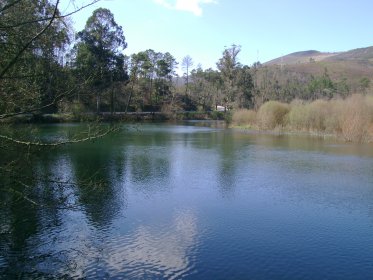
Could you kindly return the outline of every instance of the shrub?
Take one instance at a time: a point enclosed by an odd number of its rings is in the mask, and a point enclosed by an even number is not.
[[[354,142],[362,142],[373,141],[373,96],[368,95],[366,96],[356,94],[351,96],[346,99],[321,100],[317,100],[310,103],[300,100],[294,100],[290,105],[274,101],[270,101],[262,105],[256,115],[254,111],[246,110],[237,110],[233,116],[233,121],[235,125],[250,125],[254,127],[255,123],[262,129],[273,129],[280,126],[295,130],[311,131],[319,133],[332,133],[341,136],[344,140]]]
[[[340,117],[341,132],[343,137],[346,141],[361,142],[367,141],[369,136],[369,130],[371,121],[370,110],[370,106],[366,103],[366,99],[361,95],[353,95],[344,101],[344,108]]]
[[[292,101],[290,105],[290,111],[288,114],[287,122],[290,129],[301,130],[308,130],[307,123],[308,122],[307,117],[308,117],[307,110],[307,104],[303,103],[305,102],[301,100],[296,100]]]
[[[225,112],[215,111],[213,111],[210,113],[211,119],[216,120],[225,120]]]
[[[261,106],[258,112],[257,117],[258,125],[263,129],[273,129],[279,126],[285,126],[286,116],[290,110],[290,106],[287,104],[276,101],[268,101]]]
[[[71,112],[72,112],[74,116],[79,116],[83,113],[85,112],[85,106],[81,103],[77,101],[74,101],[71,106]]]
[[[366,99],[366,103],[368,108],[370,119],[371,122],[373,122],[373,95],[368,95],[364,98]]]
[[[307,123],[306,125],[309,130],[313,131],[322,132],[326,130],[326,125],[325,121],[328,117],[330,110],[328,101],[322,100],[315,100],[306,107],[308,107],[306,111],[307,113]]]
[[[333,99],[335,100],[330,100],[328,103],[328,107],[327,114],[325,117],[324,126],[325,124],[325,131],[329,133],[340,134],[342,129],[341,130],[341,125],[340,118],[343,113],[345,104],[344,103],[345,101],[341,99]]]
[[[241,109],[234,112],[232,117],[232,121],[234,125],[243,126],[254,126],[256,121],[256,112],[253,110]]]

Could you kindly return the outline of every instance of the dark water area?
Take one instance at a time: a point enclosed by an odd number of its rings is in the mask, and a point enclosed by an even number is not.
[[[35,205],[2,191],[0,198],[0,279],[47,279],[52,278],[83,279],[371,279],[373,272],[373,145],[349,144],[305,136],[259,134],[228,129],[216,122],[186,122],[170,124],[144,124],[136,126],[124,125],[119,132],[98,140],[59,148],[39,155],[26,172],[31,172],[35,178],[28,195],[40,203]],[[46,139],[56,139],[82,129],[79,124],[38,126],[38,132]]]

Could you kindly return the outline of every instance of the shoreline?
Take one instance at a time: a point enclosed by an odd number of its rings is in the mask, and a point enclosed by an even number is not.
[[[330,133],[314,131],[297,130],[293,130],[284,128],[277,128],[270,130],[266,130],[252,127],[248,126],[239,126],[231,125],[230,128],[237,130],[243,133],[259,134],[278,135],[287,135],[302,136],[313,137],[321,139],[329,139],[333,140],[337,142],[347,143],[366,144],[373,144],[373,135],[369,135],[368,138],[363,141],[349,141],[344,139],[343,135],[335,133]]]
[[[68,113],[46,114],[23,114],[9,118],[0,122],[1,123],[13,124],[22,123],[57,123],[80,122],[92,122],[96,121],[111,122],[109,121],[118,122],[130,122],[153,121],[185,120],[225,120],[226,115],[222,112],[213,111],[207,112],[188,111],[186,112],[173,112],[169,113],[159,112],[130,112],[126,113],[122,112],[110,113],[111,112],[93,113],[84,113],[78,114]]]

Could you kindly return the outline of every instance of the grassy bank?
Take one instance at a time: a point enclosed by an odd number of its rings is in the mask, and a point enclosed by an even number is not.
[[[300,100],[295,100],[289,104],[273,101],[266,102],[260,107],[258,111],[248,110],[239,110],[234,113],[232,119],[232,126],[263,130],[273,130],[297,132],[305,132],[322,135],[330,134],[349,142],[373,142],[373,96],[353,95],[345,99],[321,100],[316,100],[312,102],[308,102]]]

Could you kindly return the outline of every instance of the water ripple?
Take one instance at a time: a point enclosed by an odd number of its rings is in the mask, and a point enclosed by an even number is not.
[[[145,279],[179,279],[189,274],[193,267],[195,262],[194,249],[198,244],[198,230],[196,217],[192,211],[181,211],[175,215],[170,224],[165,224],[158,228],[154,228],[149,226],[140,226],[130,234],[120,235],[115,237],[111,236],[103,246],[103,251],[98,254],[99,263],[104,264],[103,270],[108,276],[118,278]],[[90,278],[95,278],[100,275],[102,276],[103,272],[97,269],[97,262],[90,262],[84,271],[83,276]],[[92,250],[89,254],[92,260],[92,253]]]

